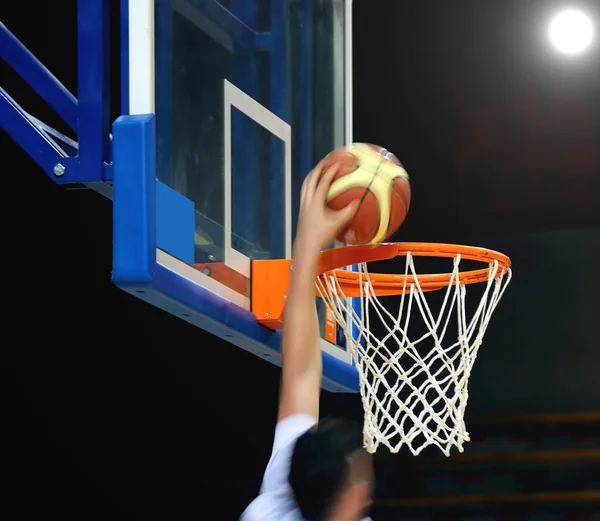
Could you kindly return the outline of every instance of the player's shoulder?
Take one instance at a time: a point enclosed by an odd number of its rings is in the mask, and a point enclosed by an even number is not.
[[[279,421],[276,428],[271,456],[264,474],[261,492],[276,492],[289,487],[288,480],[291,458],[297,439],[310,429],[317,423],[316,419],[309,415],[293,415]]]
[[[276,427],[272,453],[263,478],[260,494],[245,510],[240,519],[242,521],[303,521],[288,482],[289,469],[291,456],[296,440],[315,425],[318,421],[310,415],[298,414],[289,416],[279,421]]]
[[[297,438],[304,434],[318,423],[317,419],[310,415],[306,414],[293,414],[282,419],[276,424],[275,435],[273,446],[273,454],[279,448],[295,442]]]

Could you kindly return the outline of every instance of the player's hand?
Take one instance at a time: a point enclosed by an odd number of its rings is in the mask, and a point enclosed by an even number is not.
[[[339,165],[329,163],[325,171],[325,162],[321,161],[306,178],[302,186],[299,215],[296,239],[296,249],[302,248],[317,253],[323,248],[328,246],[345,226],[347,226],[355,214],[359,206],[359,201],[354,201],[342,210],[336,211],[327,207],[326,202],[328,190],[338,170]]]

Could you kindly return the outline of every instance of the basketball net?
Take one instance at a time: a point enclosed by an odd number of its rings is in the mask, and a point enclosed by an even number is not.
[[[468,398],[468,381],[490,319],[512,276],[511,269],[499,269],[498,260],[490,261],[488,283],[476,284],[484,290],[479,303],[470,313],[466,308],[467,284],[461,283],[459,270],[461,255],[457,254],[453,260],[453,268],[447,287],[431,292],[420,285],[412,254],[406,253],[404,277],[398,282],[399,303],[397,313],[393,315],[375,294],[366,263],[358,265],[359,309],[354,309],[350,298],[346,296],[338,279],[343,270],[331,271],[317,278],[317,289],[343,331],[358,374],[364,412],[364,447],[373,454],[381,443],[394,454],[406,445],[415,456],[429,446],[436,446],[448,457],[453,446],[463,453],[463,443],[470,441],[464,419]],[[410,323],[415,314],[420,314],[425,328],[414,338],[410,338]],[[426,296],[445,291],[436,318]],[[376,336],[374,328],[384,331]]]

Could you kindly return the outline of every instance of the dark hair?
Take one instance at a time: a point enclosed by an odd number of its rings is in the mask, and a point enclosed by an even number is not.
[[[289,482],[301,513],[306,521],[324,521],[337,495],[344,489],[349,473],[349,457],[362,449],[362,431],[359,425],[350,421],[339,419],[327,419],[320,422],[316,428],[308,431],[298,438],[293,451],[290,465]]]

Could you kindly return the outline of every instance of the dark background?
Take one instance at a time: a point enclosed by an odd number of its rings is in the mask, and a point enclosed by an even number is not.
[[[384,145],[399,156],[412,177],[413,209],[397,240],[464,242],[499,249],[513,258],[515,277],[494,318],[472,376],[469,407],[475,444],[501,432],[509,449],[516,438],[529,440],[571,439],[571,449],[585,441],[598,448],[600,425],[586,420],[584,427],[558,421],[538,431],[493,427],[477,423],[477,417],[492,415],[584,412],[587,419],[600,409],[598,318],[600,314],[600,58],[598,46],[585,57],[571,60],[552,54],[544,40],[543,25],[558,1],[355,0],[355,138]],[[5,272],[4,353],[7,384],[3,429],[8,435],[10,496],[17,502],[19,519],[39,511],[80,519],[100,517],[139,519],[167,514],[171,518],[234,519],[255,494],[269,454],[276,411],[278,369],[122,293],[111,284],[111,202],[94,193],[57,188],[5,134],[0,135],[5,197],[4,256]],[[76,92],[76,10],[72,2],[1,5],[0,18],[72,92]],[[378,497],[427,495],[413,483],[426,480],[411,460],[398,459],[385,474]],[[3,67],[2,84],[29,112],[62,130],[61,124],[18,78]],[[356,396],[323,395],[323,413],[360,417],[360,404]],[[584,465],[567,487],[575,491],[600,481],[598,467]],[[599,505],[576,502],[547,512],[597,512]],[[380,508],[378,520],[408,517],[407,512]],[[599,2],[587,1],[580,4],[600,23]],[[434,508],[413,515],[450,520]],[[503,509],[492,505],[484,510],[488,516]],[[471,480],[486,474],[482,466]]]

